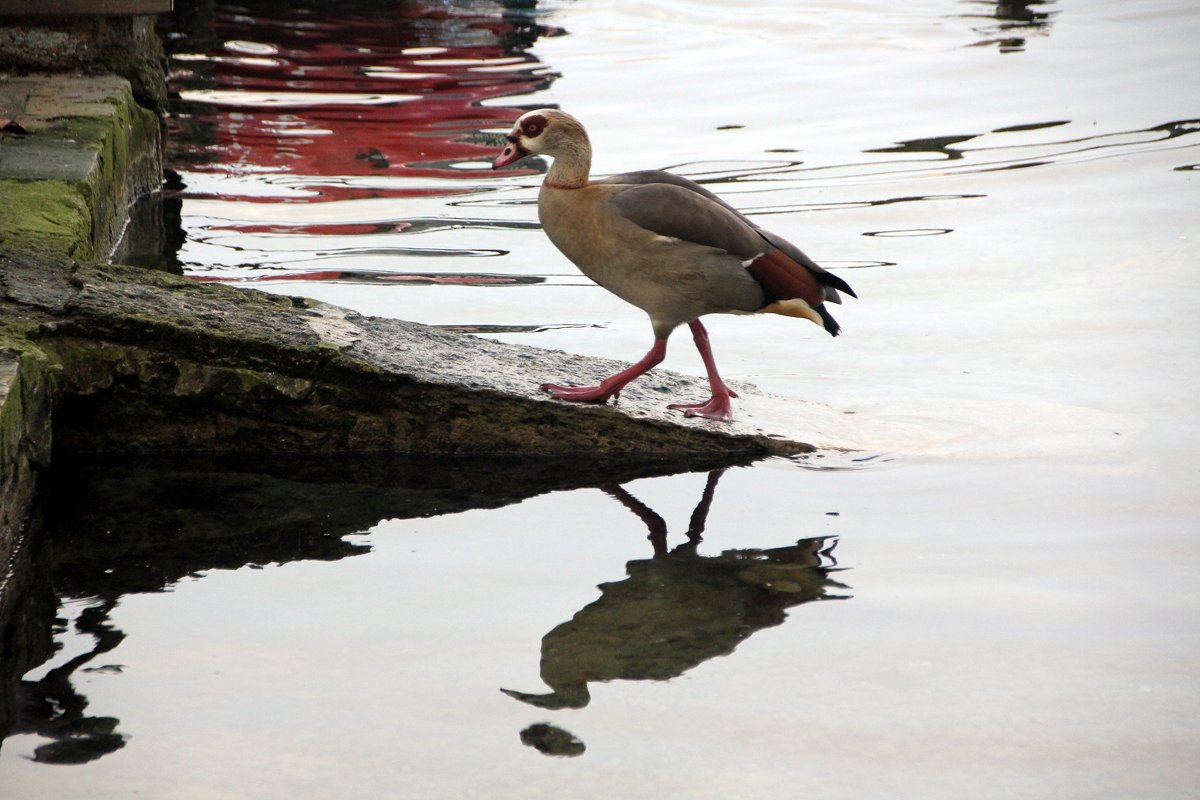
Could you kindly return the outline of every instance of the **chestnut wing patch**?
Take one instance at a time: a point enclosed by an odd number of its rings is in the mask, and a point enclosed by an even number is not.
[[[825,291],[812,272],[778,249],[773,249],[755,258],[746,269],[774,299],[783,300],[798,298],[804,300],[810,307],[817,308],[825,299]]]

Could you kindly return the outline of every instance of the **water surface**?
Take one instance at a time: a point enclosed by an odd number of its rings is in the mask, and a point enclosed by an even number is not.
[[[663,166],[702,181],[854,284],[862,299],[837,309],[841,338],[788,318],[714,318],[709,325],[722,371],[787,398],[776,413],[827,449],[812,458],[666,476],[595,476],[511,493],[496,465],[465,465],[429,483],[346,468],[279,476],[261,470],[127,474],[118,505],[63,502],[52,540],[94,542],[54,561],[59,653],[25,677],[30,693],[69,699],[25,720],[0,751],[4,797],[478,797],[1183,798],[1194,794],[1198,665],[1196,397],[1200,139],[1199,14],[1183,0],[1116,2],[715,3],[660,0],[651,3],[381,4],[218,4],[211,33],[176,25],[172,159],[183,241],[174,257],[185,273],[546,347],[632,360],[650,344],[645,317],[582,279],[535,226],[540,164],[494,174],[486,168],[500,136],[523,109],[558,104],[590,126],[598,174]],[[85,738],[83,764],[51,764],[38,748]],[[677,336],[666,367],[704,374],[686,336]],[[86,470],[79,485],[107,486]]]

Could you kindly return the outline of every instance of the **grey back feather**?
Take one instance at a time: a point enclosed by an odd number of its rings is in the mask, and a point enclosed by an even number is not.
[[[675,190],[653,191],[640,188],[625,200],[618,200],[628,192],[620,192],[613,200],[622,214],[632,221],[659,234],[710,245],[730,252],[746,260],[766,250],[761,244],[745,239],[743,230],[703,202],[684,202]],[[793,260],[810,271],[825,288],[825,300],[841,304],[840,290],[857,297],[854,291],[845,281],[822,268],[795,245],[778,235],[765,230],[721,198],[694,181],[662,170],[643,170],[611,176],[594,182],[642,187],[656,186],[677,187],[710,201],[731,214],[770,246],[780,250]],[[682,215],[671,210],[668,205],[672,198],[684,206]]]

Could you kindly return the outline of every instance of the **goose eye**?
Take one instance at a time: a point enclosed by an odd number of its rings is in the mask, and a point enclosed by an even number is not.
[[[540,115],[536,115],[523,120],[521,128],[524,135],[530,138],[535,138],[541,134],[546,126],[546,119]]]

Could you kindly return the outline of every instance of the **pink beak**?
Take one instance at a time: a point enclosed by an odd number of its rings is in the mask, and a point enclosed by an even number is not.
[[[497,158],[493,161],[493,169],[497,169],[513,163],[531,154],[515,142],[509,142]]]

